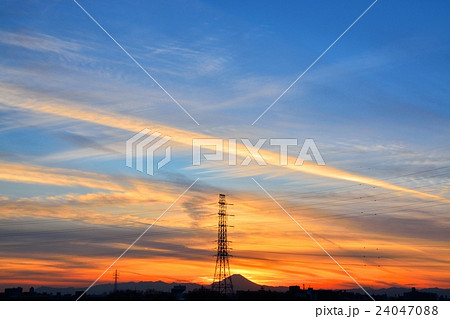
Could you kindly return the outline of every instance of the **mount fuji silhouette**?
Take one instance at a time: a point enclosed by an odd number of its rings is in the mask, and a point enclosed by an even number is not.
[[[138,282],[130,282],[118,283],[118,290],[130,290],[141,291],[152,290],[164,292],[170,292],[175,285],[181,285],[186,286],[186,292],[201,288],[206,288],[210,289],[212,285],[202,285],[194,283],[187,283],[182,281],[169,283],[161,281],[142,281]],[[231,275],[231,279],[233,284],[234,291],[256,291],[262,289],[283,292],[288,290],[288,287],[275,287],[258,284],[250,280],[239,274]],[[53,287],[44,286],[36,288],[36,292],[40,293],[57,294],[55,293],[66,294],[75,294],[76,291],[83,291],[88,287],[67,287],[63,288],[59,287]],[[93,287],[89,290],[89,294],[101,295],[109,293],[114,290],[114,285],[112,284],[100,284]]]

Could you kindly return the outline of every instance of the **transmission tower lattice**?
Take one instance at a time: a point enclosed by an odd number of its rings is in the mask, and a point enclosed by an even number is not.
[[[226,195],[222,194],[219,194],[219,198],[218,205],[219,203],[218,218],[218,230],[217,247],[216,262],[213,285],[212,284],[212,289],[220,294],[226,294],[233,293],[233,286],[231,276],[229,261],[229,257],[232,257],[229,253],[229,245],[230,241],[228,239],[227,231],[229,227],[227,223],[228,218],[227,209]]]
[[[113,275],[114,281],[114,292],[117,292],[117,288],[119,275],[117,269],[116,269]]]

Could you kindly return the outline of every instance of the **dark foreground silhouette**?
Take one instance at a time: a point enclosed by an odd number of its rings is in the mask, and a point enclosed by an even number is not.
[[[240,275],[233,275],[232,279],[235,288],[233,293],[220,294],[212,290],[210,286],[204,286],[190,283],[186,284],[158,282],[121,283],[116,287],[110,284],[99,285],[94,287],[80,299],[86,301],[113,300],[122,301],[134,300],[151,301],[179,301],[183,300],[196,301],[222,300],[251,301],[342,301],[353,301],[370,300],[368,296],[358,289],[346,290],[330,290],[307,288],[298,286],[282,287],[260,286]],[[0,300],[47,300],[51,301],[60,300],[64,301],[77,299],[83,292],[84,288],[63,288],[41,287],[37,289],[31,288],[27,293],[20,287],[15,288],[6,288],[4,292],[0,294]],[[391,288],[376,290],[368,290],[377,301],[389,300],[394,301],[428,301],[449,300],[450,290],[434,288],[418,290],[414,288]]]

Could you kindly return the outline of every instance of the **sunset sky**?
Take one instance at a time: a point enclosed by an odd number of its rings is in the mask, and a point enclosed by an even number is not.
[[[273,286],[303,284],[316,288],[359,288],[354,281],[253,181],[252,177],[364,287],[378,288],[396,286],[450,288],[450,126],[449,1],[379,1],[253,126],[255,119],[371,5],[373,1],[156,1],[78,1],[129,54],[193,116],[199,126],[73,1],[8,1],[0,3],[0,289],[13,286],[88,286],[198,178],[197,182],[98,282],[110,284],[115,268],[120,272],[120,281],[151,281],[211,283],[214,275],[218,193],[225,193],[230,204],[231,274],[240,274],[257,283]],[[279,165],[277,147],[265,143],[261,152],[268,165],[229,166],[226,152],[224,161],[204,161],[198,166],[192,166],[192,138],[248,138],[254,143],[260,138],[298,138],[300,146],[289,147],[288,166]],[[172,161],[150,176],[125,165],[125,142],[145,127],[171,137]],[[327,165],[305,162],[303,166],[293,165],[304,140],[312,137]],[[241,142],[237,149],[238,164],[248,155]],[[163,148],[156,153],[158,159],[165,157]]]

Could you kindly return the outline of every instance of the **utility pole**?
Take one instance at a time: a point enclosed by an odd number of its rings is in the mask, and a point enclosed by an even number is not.
[[[114,292],[117,292],[117,288],[119,275],[117,269],[116,269],[113,275],[114,281]]]
[[[228,218],[227,209],[228,204],[225,199],[226,195],[222,194],[219,194],[219,198],[218,205],[219,203],[218,218],[218,232],[217,245],[216,262],[213,285],[212,284],[212,289],[220,294],[224,294],[233,293],[233,286],[231,276],[229,261],[230,254],[229,253],[229,242],[227,232],[228,226],[227,222]]]

